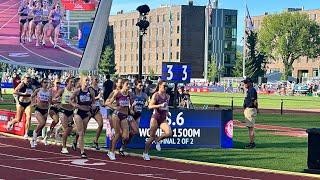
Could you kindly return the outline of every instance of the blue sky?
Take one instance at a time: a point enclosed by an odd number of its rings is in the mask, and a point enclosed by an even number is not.
[[[264,12],[274,13],[279,12],[286,8],[291,7],[295,8],[302,7],[306,9],[320,9],[320,5],[319,0],[219,0],[219,7],[227,9],[238,9],[238,44],[242,44],[241,39],[243,37],[245,6],[245,1],[247,2],[249,10],[251,16],[260,15],[264,14]],[[152,10],[158,7],[162,4],[169,4],[170,0],[113,0],[112,8],[111,10],[111,14],[115,14],[118,11],[123,10],[127,12],[135,11],[136,7],[143,4],[148,4]],[[189,0],[171,0],[171,3],[175,5],[187,4]],[[194,0],[194,5],[206,5],[208,2],[208,0]]]

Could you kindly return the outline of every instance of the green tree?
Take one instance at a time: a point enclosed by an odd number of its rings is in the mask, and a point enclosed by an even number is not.
[[[257,50],[257,44],[258,40],[257,33],[252,31],[248,34],[247,39],[248,55],[246,59],[246,67],[245,69],[246,73],[245,74],[246,76],[251,78],[254,82],[258,82],[258,77],[263,77],[265,73],[265,55]]]
[[[99,63],[98,68],[99,73],[102,74],[108,74],[112,75],[115,74],[116,71],[115,66],[116,66],[114,62],[114,54],[113,50],[110,46],[106,46],[106,47],[102,53]]]
[[[219,75],[219,71],[217,65],[216,59],[212,56],[211,55],[211,60],[209,65],[208,63],[208,74],[207,76],[209,81],[215,81],[217,80]]]
[[[241,52],[239,51],[237,51],[236,54],[235,65],[232,71],[232,75],[235,77],[242,77],[243,75],[243,56]]]
[[[308,15],[299,12],[293,13],[286,12],[285,13],[270,15],[264,18],[261,28],[259,32],[259,42],[261,51],[265,53],[267,57],[273,60],[281,60],[285,68],[284,73],[285,80],[291,75],[292,65],[295,61],[301,57],[306,56],[310,58],[314,58],[320,55],[320,28],[318,24],[314,21],[309,19]]]

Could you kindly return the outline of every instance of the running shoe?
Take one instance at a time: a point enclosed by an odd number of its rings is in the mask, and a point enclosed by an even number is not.
[[[72,144],[72,148],[75,152],[77,148],[77,142],[73,142]]]
[[[150,161],[150,157],[148,153],[143,153],[143,155],[142,156],[145,161]]]
[[[33,136],[32,140],[34,145],[37,146],[37,134],[35,130],[33,132]]]
[[[100,150],[99,144],[97,142],[93,141],[93,146],[96,150]]]
[[[87,154],[84,152],[81,153],[81,158],[86,159],[87,158]]]
[[[28,40],[30,42],[28,43],[32,42],[32,40],[30,36]]]
[[[46,147],[48,144],[48,140],[47,142],[46,136],[43,140],[43,143]]]
[[[35,148],[36,147],[35,142],[33,139],[30,141],[31,148]]]
[[[55,43],[53,47],[56,48],[57,48],[57,45]]]
[[[28,137],[28,133],[26,133],[23,137],[24,139],[28,139],[29,135]]]
[[[109,159],[113,161],[114,160],[116,160],[115,155],[115,154],[109,151],[107,155],[108,155]]]
[[[161,147],[160,142],[156,142],[156,149],[157,151],[161,151]]]
[[[36,47],[39,47],[40,46],[39,43],[36,43]]]
[[[9,131],[13,130],[13,126],[14,128],[13,124],[12,124],[9,122],[8,121],[6,128],[7,131]]]
[[[69,152],[67,148],[62,148],[61,153],[64,154],[68,154]],[[82,157],[82,154],[81,155]]]
[[[119,150],[119,154],[122,156],[127,156],[128,154],[125,150],[125,146],[124,148],[123,144]]]

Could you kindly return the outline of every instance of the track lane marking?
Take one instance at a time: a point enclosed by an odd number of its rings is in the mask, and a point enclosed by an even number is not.
[[[7,1],[0,3],[0,6],[8,3],[9,2],[13,1],[12,0],[8,0],[10,1]]]
[[[54,62],[58,64],[66,66],[71,68],[75,68],[73,66],[59,62],[52,59],[46,57],[34,52],[26,47],[22,44],[20,44],[22,47],[28,51],[33,54],[49,61]]]
[[[119,171],[108,170],[104,169],[100,169],[89,167],[85,167],[77,165],[73,165],[62,163],[47,161],[46,160],[34,159],[21,156],[17,156],[3,153],[0,153],[0,155],[3,155],[18,158],[25,158],[23,159],[34,161],[47,163],[59,165],[65,166],[74,167],[85,169],[93,170],[97,171],[108,172],[117,174],[132,175],[132,176],[145,177],[156,179],[173,180],[177,180],[172,178],[159,177],[147,175],[144,175],[131,173]]]
[[[167,168],[158,167],[154,166],[150,166],[144,165],[127,163],[114,161],[108,161],[106,162],[111,163],[125,165],[134,166],[138,167],[142,167],[146,168],[162,170],[171,171],[179,173],[185,173],[196,174],[200,175],[224,177],[237,179],[250,180],[259,180],[261,179],[245,178],[247,177],[233,176],[220,174],[210,173],[199,172],[195,171],[187,170],[183,170]],[[8,145],[10,146],[22,149],[33,151],[43,152],[51,154],[58,154],[63,156],[72,157],[79,157],[73,155],[63,154],[52,152],[40,150],[27,148],[22,147],[13,145]],[[93,158],[88,158],[94,160],[101,161],[105,162],[105,160]],[[0,144],[2,144],[1,142]]]
[[[42,171],[33,170],[24,168],[13,167],[11,166],[1,165],[0,163],[0,167],[2,167],[12,169],[26,171],[30,172],[39,173],[50,175],[58,176],[62,177],[66,177],[74,179],[80,179],[89,180],[93,180],[91,179],[85,178],[73,176],[65,175],[61,174],[53,173]]]
[[[10,9],[10,8],[15,6],[21,2],[18,2],[16,3],[1,11],[0,10],[0,14],[1,14]]]
[[[0,27],[0,31],[9,23],[17,16],[18,16],[18,14],[14,14],[16,15],[14,16],[8,21]]]

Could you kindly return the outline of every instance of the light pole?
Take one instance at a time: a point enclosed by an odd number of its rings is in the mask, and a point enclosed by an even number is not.
[[[137,26],[139,27],[139,79],[143,80],[142,79],[142,50],[143,46],[142,45],[143,41],[143,37],[146,33],[146,31],[149,26],[149,21],[148,21],[146,16],[150,11],[150,9],[148,5],[142,5],[138,7],[137,10],[140,14],[139,20],[136,25]]]

